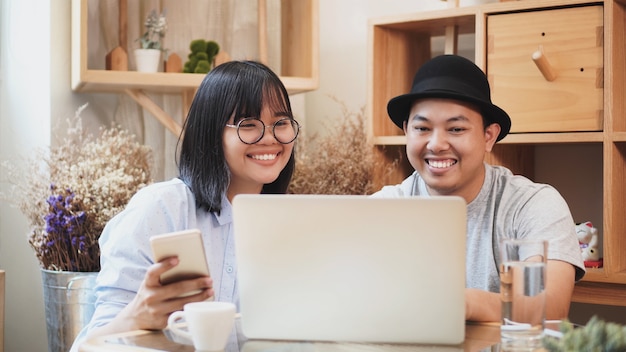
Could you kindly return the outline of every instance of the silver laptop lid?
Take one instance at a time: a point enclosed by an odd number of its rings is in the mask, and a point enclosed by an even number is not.
[[[458,344],[464,340],[464,316],[466,205],[462,198],[450,197],[373,198],[364,196],[294,195],[239,195],[233,200],[233,209],[242,331],[248,338],[268,339],[406,343]]]

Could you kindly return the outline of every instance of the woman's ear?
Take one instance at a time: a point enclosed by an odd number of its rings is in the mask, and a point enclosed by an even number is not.
[[[490,153],[493,147],[496,142],[501,130],[501,126],[497,123],[493,123],[491,124],[485,128],[485,151]]]

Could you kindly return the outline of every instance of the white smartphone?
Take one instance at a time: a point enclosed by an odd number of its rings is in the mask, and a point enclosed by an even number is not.
[[[155,262],[159,262],[165,258],[173,256],[177,256],[179,260],[179,264],[161,275],[160,280],[161,284],[167,284],[178,281],[192,279],[204,276],[211,276],[206,258],[201,233],[198,229],[185,230],[157,235],[150,238],[150,242]],[[194,291],[184,294],[185,296],[194,294],[201,291]]]

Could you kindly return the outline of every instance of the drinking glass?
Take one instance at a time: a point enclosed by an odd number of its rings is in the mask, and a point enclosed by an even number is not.
[[[501,283],[500,291],[502,304],[501,339],[503,351],[532,351],[541,347],[545,324],[545,313],[546,297],[545,284],[548,243],[543,240],[507,239],[501,241],[500,249],[501,259],[500,277]]]

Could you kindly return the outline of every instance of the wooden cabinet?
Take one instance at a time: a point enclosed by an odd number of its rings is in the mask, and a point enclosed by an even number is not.
[[[177,135],[180,128],[159,106],[152,102],[146,93],[156,93],[177,94],[182,96],[184,107],[188,107],[196,89],[204,78],[204,74],[172,73],[148,73],[132,71],[113,71],[89,66],[90,43],[89,38],[89,29],[99,25],[88,21],[88,6],[97,6],[97,2],[86,0],[72,0],[72,55],[71,86],[75,92],[86,92],[123,93],[127,94],[155,116],[160,122]],[[271,67],[278,73],[290,94],[296,94],[317,89],[319,85],[319,48],[318,25],[318,0],[304,0],[298,1],[280,0],[280,55],[280,67]],[[265,6],[265,0],[258,0],[259,6]],[[258,51],[268,50],[264,47]],[[102,64],[106,59],[102,57]],[[258,38],[261,46],[261,37]]]
[[[401,131],[387,118],[386,105],[390,98],[410,91],[413,75],[424,62],[436,55],[455,52],[471,59],[486,72],[492,86],[494,102],[509,112],[513,123],[512,133],[497,144],[487,161],[505,166],[536,181],[553,184],[565,197],[577,222],[592,221],[602,234],[603,268],[588,268],[584,279],[576,285],[573,301],[577,302],[626,306],[626,0],[589,1],[575,0],[525,0],[504,2],[371,19],[369,23],[369,75],[367,115],[370,120],[369,131],[383,158],[394,160],[404,148],[405,139]],[[558,77],[550,82],[531,58],[535,50],[542,50]],[[403,159],[394,179],[379,180],[387,183],[400,181],[413,170]]]
[[[487,45],[488,49],[486,65],[492,92],[492,98],[502,108],[516,118],[510,132],[549,132],[602,131],[603,104],[603,5],[590,5],[577,7],[545,9],[538,9],[534,11],[490,14],[487,18]],[[548,77],[544,75],[533,59],[533,55],[543,61]]]

